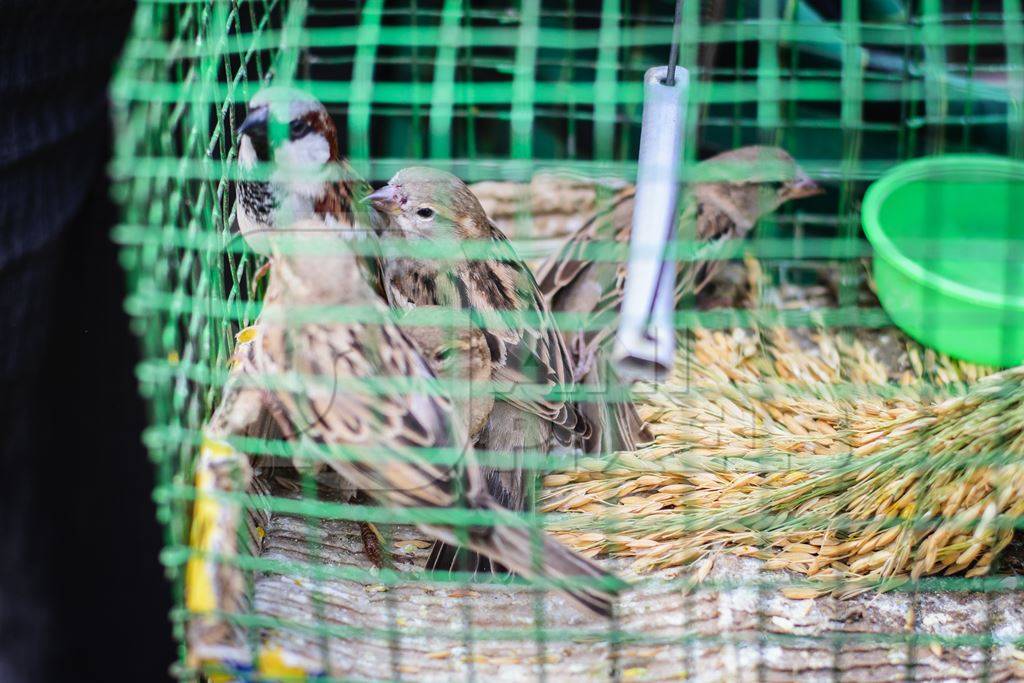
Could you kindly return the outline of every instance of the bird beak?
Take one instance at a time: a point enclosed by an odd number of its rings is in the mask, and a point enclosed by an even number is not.
[[[785,195],[786,199],[799,199],[823,194],[824,190],[806,175],[800,174],[795,181],[788,186],[785,191]]]
[[[364,202],[368,202],[377,210],[386,214],[395,214],[400,213],[404,198],[396,187],[388,184],[368,195],[364,198]]]
[[[269,107],[260,107],[249,112],[237,131],[239,137],[246,134],[252,136],[257,134],[261,131],[265,132],[268,119]]]

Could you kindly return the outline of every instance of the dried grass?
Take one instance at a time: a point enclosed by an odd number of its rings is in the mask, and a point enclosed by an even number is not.
[[[787,569],[824,580],[822,585],[843,595],[924,575],[962,573],[972,577],[989,572],[997,555],[1011,540],[1014,524],[1024,511],[1024,367],[998,373],[925,350],[891,329],[885,332],[889,344],[901,345],[905,369],[895,369],[853,333],[833,330],[739,329],[729,331],[693,331],[668,384],[644,388],[639,408],[657,438],[636,452],[618,454],[612,463],[591,458],[575,471],[548,475],[543,496],[543,511],[564,513],[551,528],[564,541],[588,555],[607,554],[634,558],[637,571],[697,563],[707,572],[716,553],[757,556],[771,569]],[[791,589],[813,595],[818,589]]]

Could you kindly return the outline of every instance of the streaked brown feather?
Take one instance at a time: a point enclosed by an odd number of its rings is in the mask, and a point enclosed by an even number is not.
[[[386,267],[386,289],[389,302],[401,308],[438,305],[459,309],[498,312],[506,325],[481,329],[492,352],[492,380],[497,382],[524,383],[545,385],[556,395],[563,394],[572,381],[573,362],[530,269],[517,258],[504,234],[487,220],[484,234],[477,239],[490,239],[496,258],[487,261],[467,259],[445,264],[406,258],[390,259]],[[563,398],[546,399],[502,397],[506,401],[551,423],[557,438],[565,444],[587,436],[590,428],[570,400]]]
[[[468,427],[470,439],[475,441],[486,424],[494,403],[494,394],[491,390],[492,367],[491,356],[485,336],[481,330],[472,328],[449,329],[437,327],[410,326],[403,330],[414,341],[436,374],[443,379],[458,380],[469,396],[465,398],[451,398],[456,413]]]

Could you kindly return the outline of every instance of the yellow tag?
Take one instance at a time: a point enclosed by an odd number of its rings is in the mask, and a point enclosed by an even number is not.
[[[308,673],[300,667],[287,663],[285,659],[283,651],[279,648],[269,648],[260,650],[258,667],[261,674],[268,677],[295,677],[304,676]]]
[[[216,607],[216,599],[212,581],[201,558],[194,556],[189,558],[186,568],[186,608],[193,613],[202,614],[212,612]]]
[[[258,330],[256,326],[254,325],[245,328],[238,332],[235,337],[237,342],[241,344],[250,343],[256,338]]]
[[[223,441],[208,438],[204,438],[202,444],[202,450],[213,456],[226,457],[234,454],[234,450],[231,445]],[[197,487],[199,487],[198,478],[204,473],[201,472],[197,474]]]
[[[215,527],[219,514],[218,503],[204,494],[213,484],[210,472],[201,468],[196,475],[195,486],[197,495],[193,508],[193,517],[190,538],[190,545],[193,550],[209,551],[212,544],[212,532]],[[216,597],[211,574],[212,566],[207,560],[195,554],[188,559],[186,569],[186,606],[191,612],[206,613],[216,609]]]
[[[179,363],[180,357],[177,351],[170,351],[167,355],[168,362],[175,365]]]

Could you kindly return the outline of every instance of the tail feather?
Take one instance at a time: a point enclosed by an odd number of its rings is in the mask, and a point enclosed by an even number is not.
[[[602,400],[598,398],[581,405],[581,410],[594,426],[592,438],[583,444],[587,453],[607,454],[619,451],[633,451],[639,445],[653,440],[653,436],[639,415],[633,402],[629,400]],[[602,390],[621,390],[624,386],[614,369],[607,361],[595,362],[582,381],[597,394]]]
[[[549,580],[555,584],[555,588],[587,610],[605,618],[611,617],[615,596],[629,585],[600,567],[594,562],[561,544],[544,532],[520,526],[495,525],[482,534],[471,534],[469,540],[471,550],[501,564],[524,578]]]

